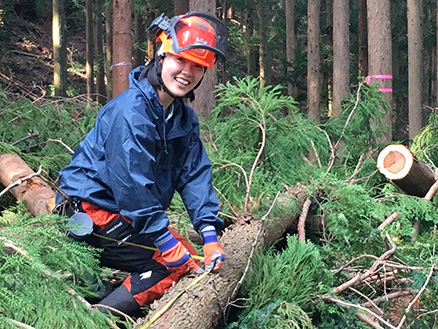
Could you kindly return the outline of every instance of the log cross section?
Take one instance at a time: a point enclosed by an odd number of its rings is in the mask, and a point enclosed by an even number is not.
[[[377,168],[386,178],[390,180],[404,192],[409,195],[420,197],[424,197],[436,180],[434,173],[427,165],[419,161],[406,146],[399,144],[392,144],[384,148],[379,154],[377,161]]]

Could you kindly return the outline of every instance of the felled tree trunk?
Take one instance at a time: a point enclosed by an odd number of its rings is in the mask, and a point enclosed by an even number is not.
[[[220,239],[225,253],[225,264],[218,273],[208,275],[177,299],[173,305],[160,317],[146,328],[150,329],[208,329],[213,328],[217,325],[234,290],[244,271],[253,245],[259,232],[262,221],[248,216],[242,216],[239,221],[227,228]],[[282,196],[276,202],[291,202],[292,198],[296,199],[298,204],[296,211],[283,218],[267,219],[265,223],[261,234],[256,246],[264,245],[268,246],[277,241],[290,226],[295,223],[305,199],[303,187],[297,186],[294,192]],[[142,328],[148,320],[163,308],[171,300],[194,280],[194,276],[186,276],[174,285],[170,291],[152,305],[148,317],[139,322],[135,328]]]
[[[420,197],[424,197],[436,180],[434,173],[429,167],[415,158],[415,157],[407,147],[403,145],[389,145],[380,152],[377,162],[377,166],[380,172],[408,195]]]
[[[39,214],[48,214],[53,208],[55,194],[47,184],[37,176],[24,180],[18,185],[10,189],[10,191],[17,200],[24,200],[29,211],[35,216]],[[10,184],[18,181],[35,173],[17,154],[2,154],[0,157],[0,182],[7,188]]]

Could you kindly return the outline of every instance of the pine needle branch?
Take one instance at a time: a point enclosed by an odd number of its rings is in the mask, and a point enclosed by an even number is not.
[[[6,241],[6,245],[10,248],[28,259],[29,261],[34,262],[33,258],[29,256],[28,257],[28,252],[24,249],[18,246],[13,242],[4,238],[5,237],[0,237],[0,240],[2,240]],[[91,305],[71,288],[64,284],[63,285],[68,294],[72,296],[77,298],[80,302],[84,303],[84,304],[87,308],[91,308]],[[45,267],[42,263],[41,265],[43,268],[41,271],[44,275],[60,280],[59,276],[53,273],[49,270],[48,269],[44,269]],[[118,329],[120,327],[118,327],[108,318],[106,318],[107,323],[114,329]]]

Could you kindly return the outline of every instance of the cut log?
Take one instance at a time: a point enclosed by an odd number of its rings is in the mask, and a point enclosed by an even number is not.
[[[418,160],[406,146],[399,144],[394,144],[386,147],[379,153],[377,164],[378,169],[386,178],[390,180],[404,192],[409,195],[420,197],[425,197],[427,193],[436,180],[434,173],[428,166]]]
[[[22,182],[18,185],[10,189],[10,191],[17,200],[24,200],[26,203],[27,209],[35,216],[39,214],[49,214],[53,208],[55,195],[51,188],[39,177],[35,176]],[[36,173],[16,154],[2,154],[0,157],[0,181],[6,188],[15,182]]]
[[[245,268],[254,242],[260,229],[261,221],[248,216],[243,216],[237,222],[226,229],[220,239],[225,253],[225,264],[218,273],[210,274],[177,299],[173,305],[160,317],[146,328],[151,329],[210,329],[215,327],[221,317]],[[261,236],[257,245],[269,246],[281,238],[285,231],[296,222],[306,197],[304,186],[297,186],[295,190],[279,197],[278,202],[290,203],[292,198],[296,200],[298,205],[295,212],[284,218],[267,218]],[[139,329],[144,327],[148,320],[158,312],[181,291],[193,281],[194,276],[186,276],[174,285],[170,291],[152,305],[148,317],[139,321],[135,328]]]

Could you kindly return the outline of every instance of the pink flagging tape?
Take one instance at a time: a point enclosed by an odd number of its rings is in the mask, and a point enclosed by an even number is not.
[[[391,75],[370,75],[372,76],[367,76],[364,81],[366,84],[370,84],[372,78],[373,79],[391,79],[394,77]]]
[[[386,93],[393,92],[393,89],[391,88],[382,88],[378,89],[378,91],[383,92],[388,92]]]

